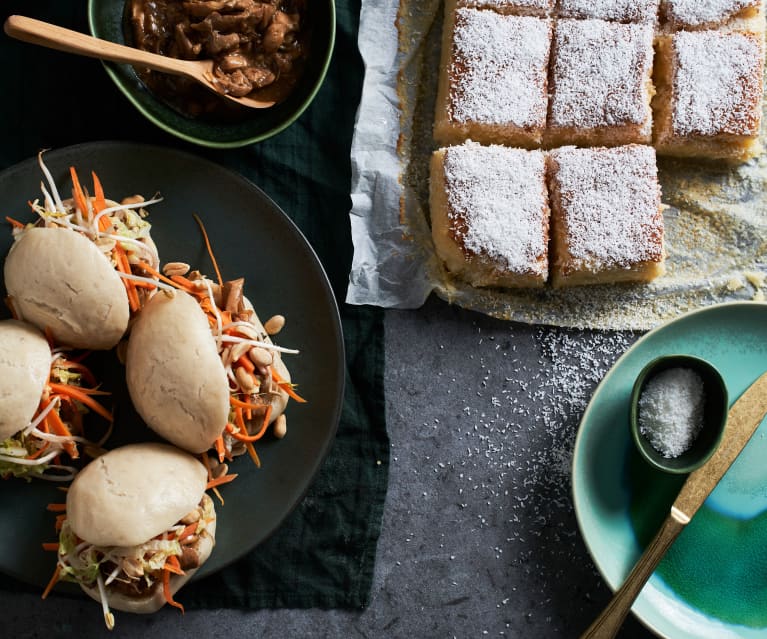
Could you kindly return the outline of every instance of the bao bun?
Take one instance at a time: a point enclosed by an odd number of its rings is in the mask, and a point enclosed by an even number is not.
[[[39,405],[45,385],[49,378],[51,362],[51,353],[48,342],[39,330],[28,324],[15,320],[2,320],[0,324],[0,441],[5,440],[26,427],[32,419]]]
[[[37,227],[24,231],[12,246],[5,262],[4,272],[6,287],[14,308],[21,318],[32,323],[42,330],[49,329],[57,343],[79,348],[108,349],[116,345],[127,329],[129,318],[129,305],[124,284],[109,260],[94,243],[85,236],[69,229]]]
[[[128,389],[136,409],[149,427],[166,440],[192,453],[201,453],[209,449],[224,430],[229,416],[229,390],[227,376],[204,312],[194,298],[186,293],[179,291],[172,296],[157,293],[144,307],[132,327],[126,353],[126,376]]]
[[[67,493],[67,520],[76,535],[89,543],[100,546],[134,546],[142,544],[165,531],[198,506],[207,486],[207,470],[197,459],[169,445],[156,443],[138,443],[117,448],[95,459],[76,475]]]
[[[140,545],[169,529],[186,515],[196,509],[202,500],[211,500],[206,493],[207,471],[197,459],[169,445],[154,443],[138,443],[115,449],[97,458],[80,471],[70,486],[67,496],[67,518],[72,529],[77,536],[94,545],[128,547]],[[106,596],[109,608],[136,613],[153,613],[167,603],[160,584],[142,596],[129,596],[106,587]],[[216,525],[215,511],[211,502],[212,520],[198,537],[195,548],[201,565],[208,559],[214,546]],[[185,575],[171,575],[170,590],[174,595],[200,568],[186,569]],[[97,588],[80,584],[84,592],[97,601],[101,601]]]

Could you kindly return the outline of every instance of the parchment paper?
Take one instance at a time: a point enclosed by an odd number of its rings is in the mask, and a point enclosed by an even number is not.
[[[659,158],[659,172],[665,210],[667,274],[652,283],[518,291],[474,288],[450,276],[436,257],[430,235],[428,204],[428,160],[435,146],[431,135],[442,23],[441,0],[400,0],[363,0],[358,44],[367,68],[352,148],[352,209],[350,214],[354,253],[346,302],[400,308],[418,308],[432,291],[452,303],[504,319],[533,323],[591,328],[644,330],[688,310],[730,300],[763,299],[767,260],[767,154],[737,168],[721,164]]]

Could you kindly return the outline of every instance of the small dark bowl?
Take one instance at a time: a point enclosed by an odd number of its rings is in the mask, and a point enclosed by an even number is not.
[[[657,358],[646,365],[639,374],[632,389],[630,404],[630,428],[632,437],[642,457],[655,468],[669,473],[686,474],[698,469],[712,456],[721,441],[728,414],[728,394],[725,382],[718,370],[708,362],[696,357],[685,355],[668,355]],[[638,405],[641,394],[646,382],[657,374],[672,368],[686,368],[694,370],[703,380],[705,400],[703,427],[690,448],[675,458],[664,457],[640,432],[638,416]]]
[[[233,122],[214,122],[184,116],[148,90],[130,65],[103,62],[107,72],[121,91],[146,118],[166,132],[192,143],[213,148],[237,148],[262,141],[282,131],[296,120],[311,103],[324,81],[333,51],[336,29],[335,0],[312,0],[308,5],[311,14],[312,30],[309,59],[297,86],[285,100],[267,109],[248,109],[243,118]],[[89,31],[96,37],[126,45],[124,31],[124,16],[125,0],[88,0]]]

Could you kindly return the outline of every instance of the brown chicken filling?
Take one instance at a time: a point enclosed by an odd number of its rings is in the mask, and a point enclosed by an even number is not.
[[[301,75],[308,53],[308,38],[305,0],[128,0],[128,11],[134,46],[145,50],[180,59],[213,59],[214,75],[220,92],[238,97],[249,95],[263,99],[282,100],[290,93]],[[188,114],[196,116],[223,109],[222,102],[187,79],[144,70],[140,72],[143,81],[154,91]]]

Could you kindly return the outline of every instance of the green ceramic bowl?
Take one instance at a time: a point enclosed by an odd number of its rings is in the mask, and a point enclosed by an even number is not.
[[[299,84],[286,100],[268,109],[250,110],[244,119],[233,123],[214,123],[185,117],[149,92],[130,65],[104,62],[104,66],[116,85],[145,117],[166,132],[192,143],[213,148],[237,148],[262,141],[282,131],[296,120],[314,99],[326,75],[335,42],[335,0],[314,0],[308,4],[311,12],[310,18],[313,26],[310,58]],[[88,14],[91,33],[96,37],[124,44],[123,20],[125,0],[88,0]]]
[[[671,473],[683,474],[692,472],[702,466],[712,455],[720,443],[727,419],[728,405],[728,395],[726,385],[720,373],[712,364],[701,358],[685,355],[665,355],[657,358],[647,364],[638,375],[633,387],[630,400],[630,416],[629,421],[632,438],[643,458],[655,468]],[[639,400],[646,385],[651,379],[662,372],[674,368],[684,368],[692,370],[699,375],[703,382],[705,404],[702,429],[689,449],[676,457],[670,458],[663,456],[640,431],[639,422]]]

